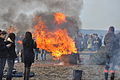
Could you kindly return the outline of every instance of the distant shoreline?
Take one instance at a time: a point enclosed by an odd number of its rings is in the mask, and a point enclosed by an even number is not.
[[[99,30],[87,29],[80,29],[79,31],[84,34],[89,34],[98,33],[96,34],[104,36],[107,32],[107,30]],[[116,30],[116,32],[114,33],[116,33],[120,32],[120,30]]]

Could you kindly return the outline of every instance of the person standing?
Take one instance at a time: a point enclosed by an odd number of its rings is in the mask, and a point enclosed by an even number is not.
[[[93,51],[93,39],[94,41],[93,36],[92,34],[90,35],[89,36],[88,43],[87,41],[88,47],[87,45],[88,50]]]
[[[6,80],[12,80],[12,71],[14,67],[14,62],[16,57],[17,59],[17,56],[15,50],[15,34],[14,33],[10,33],[8,36],[7,41],[6,39],[6,44],[11,44],[10,48],[9,46],[8,48],[8,52],[7,61],[8,67],[7,76]]]
[[[42,49],[41,50],[41,60],[45,61],[46,60],[46,56],[48,52],[46,50]]]
[[[39,55],[40,51],[38,47],[37,49],[34,49],[35,56],[35,60],[38,61],[39,59]]]
[[[36,49],[36,44],[34,40],[33,41],[31,32],[26,32],[25,34],[25,38],[23,40],[23,56],[24,70],[24,80],[29,80],[30,69],[32,64],[34,61],[34,57],[35,55],[33,49]]]
[[[113,26],[109,27],[108,33],[105,35],[104,41],[106,56],[106,63],[104,72],[105,78],[105,80],[108,80],[108,74],[110,69],[111,76],[111,80],[114,80],[115,70],[115,66],[112,60],[113,60],[112,57],[114,56],[114,52],[117,48],[115,47],[117,46],[116,43],[116,36],[114,32],[115,31]],[[109,65],[112,64],[112,66]]]
[[[75,38],[75,43],[77,50],[78,54],[76,55],[78,56],[77,59],[79,64],[81,62],[80,57],[80,53],[78,53],[84,50],[83,46],[84,48],[83,41],[83,34],[79,32],[78,32],[76,37]]]
[[[2,80],[3,74],[3,72],[5,65],[7,57],[8,51],[7,47],[11,46],[9,45],[11,44],[6,45],[5,41],[4,41],[7,33],[4,31],[0,31],[0,80]]]
[[[84,44],[83,34],[78,32],[78,34],[76,38],[75,37],[76,47],[78,52],[83,51],[84,47],[83,42]]]
[[[87,44],[89,36],[87,33],[86,35],[84,35],[83,41],[84,49],[87,49],[88,44]]]
[[[22,62],[22,57],[21,59],[22,54],[23,44],[22,46],[23,35],[20,33],[15,34],[17,35],[16,38],[16,47],[17,59],[18,63],[21,62]]]
[[[93,41],[94,45],[94,50],[97,51],[99,50],[102,45],[102,41],[98,36],[98,34],[95,34],[94,37],[94,43]]]

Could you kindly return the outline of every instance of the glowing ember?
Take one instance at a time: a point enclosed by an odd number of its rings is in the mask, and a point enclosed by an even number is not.
[[[54,13],[55,21],[57,24],[63,24],[61,23],[66,22],[66,16],[62,13]]]
[[[55,32],[50,32],[45,24],[45,22],[41,21],[40,20],[37,24],[37,25],[34,26],[35,29],[34,34],[33,34],[36,40],[37,46],[39,48],[47,50],[48,52],[52,52],[52,56],[53,56],[58,59],[60,58],[60,56],[68,54],[77,53],[77,50],[76,49],[74,40],[69,36],[68,37],[68,33],[66,29],[58,29],[53,31]],[[57,21],[61,21],[57,23],[60,23],[62,24],[64,22],[62,18],[61,18]],[[56,20],[56,17],[55,18]],[[64,18],[65,20],[65,17]]]

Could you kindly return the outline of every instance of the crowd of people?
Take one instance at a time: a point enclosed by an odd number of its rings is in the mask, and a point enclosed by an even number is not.
[[[0,30],[0,80],[2,80],[4,68],[7,61],[7,63],[8,67],[6,80],[12,80],[12,71],[14,67],[15,60],[17,60],[19,63],[20,61],[24,63],[24,80],[29,80],[29,75],[31,66],[34,61],[35,60],[39,60],[39,56],[41,60],[46,60],[46,51],[42,49],[38,49],[35,41],[32,37],[32,33],[30,32],[26,32],[24,36],[16,36],[16,34],[12,33],[7,34],[7,32],[5,31]],[[75,41],[76,47],[78,51],[78,52],[86,50],[89,51],[98,51],[101,47],[103,43],[102,44],[103,38],[97,34],[87,34],[83,35],[82,33],[78,33],[76,37],[75,36]],[[120,33],[117,34],[117,35],[113,32],[115,31],[113,26],[109,28],[108,32],[105,36],[104,40],[105,50],[107,55],[106,58],[105,73],[105,80],[108,80],[108,74],[110,66],[112,56],[114,55],[113,52],[116,49],[120,48]],[[114,68],[114,64],[112,67],[112,80],[114,80],[114,72],[115,74]],[[16,40],[18,41],[22,41],[22,45],[21,43],[17,43]],[[17,51],[16,49],[17,47]],[[40,57],[39,55],[40,53]],[[19,55],[20,54],[22,55]]]
[[[8,35],[6,31],[1,31],[0,29],[0,80],[2,80],[4,68],[7,61],[7,63],[8,67],[6,80],[12,80],[12,73],[14,66],[15,58],[16,60],[17,56],[15,49],[15,39],[16,37],[14,33],[9,33]],[[22,41],[23,43],[22,42],[23,48],[23,52],[22,56],[24,65],[24,80],[29,80],[29,75],[31,66],[34,61],[34,53],[33,49],[36,49],[36,42],[32,39],[32,35],[31,32],[26,32],[24,37]]]
[[[102,41],[103,37],[98,35],[99,34],[93,33],[95,34],[86,34],[78,33],[75,39],[76,47],[78,50],[78,52],[86,50],[93,51],[95,51],[99,50],[102,45]]]
[[[24,39],[24,35],[22,34],[17,34],[16,37],[16,49],[17,57],[15,61],[16,62],[22,62],[23,61],[22,57],[23,51],[23,45],[21,41]],[[46,50],[37,48],[35,49],[34,50],[35,56],[34,60],[37,61],[41,61],[39,60],[45,61],[46,59],[46,53],[48,53]]]
[[[117,53],[120,53],[120,32],[116,34],[115,33],[115,28],[112,26],[110,26],[108,30],[107,35],[106,33],[103,39],[103,36],[98,36],[98,34],[89,34],[89,35],[87,34],[85,35],[81,33],[78,34],[75,40],[76,44],[76,45],[78,52],[86,50],[91,51],[97,51],[101,49],[103,45],[104,51],[105,49],[106,58],[105,71],[104,69],[105,80],[108,80],[109,76],[109,72],[111,73],[111,77],[110,77],[111,79],[109,80],[114,80],[115,78],[115,73],[116,71],[115,66],[117,65],[114,58],[118,58],[116,57],[115,57]]]

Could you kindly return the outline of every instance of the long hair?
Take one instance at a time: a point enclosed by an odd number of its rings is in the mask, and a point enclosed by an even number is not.
[[[27,40],[31,40],[32,39],[32,35],[31,32],[26,32],[25,35],[25,39]]]
[[[26,32],[25,34],[25,38],[23,40],[23,44],[28,47],[29,45],[30,47],[33,43],[32,34],[31,32]]]

